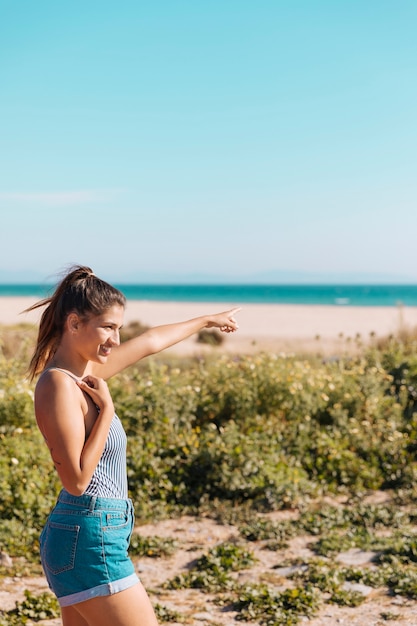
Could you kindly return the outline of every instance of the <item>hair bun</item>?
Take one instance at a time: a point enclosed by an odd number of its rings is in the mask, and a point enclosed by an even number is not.
[[[95,276],[95,275],[91,268],[90,268],[86,266],[79,266],[75,271],[76,274],[78,274],[77,278],[81,280],[81,279],[85,279],[91,276]]]

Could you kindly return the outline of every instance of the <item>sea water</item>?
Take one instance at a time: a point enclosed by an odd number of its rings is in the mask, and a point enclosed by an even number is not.
[[[417,306],[417,285],[345,285],[311,284],[305,285],[231,284],[115,284],[130,300],[193,302],[223,302],[241,304],[247,303],[266,304],[334,305],[341,306]],[[0,288],[0,297],[31,296],[42,298],[48,296],[53,290],[53,286],[34,284],[2,284]]]

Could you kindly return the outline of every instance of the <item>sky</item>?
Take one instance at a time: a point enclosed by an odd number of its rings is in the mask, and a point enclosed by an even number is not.
[[[102,278],[123,282],[417,282],[417,2],[411,0],[155,0],[151,2],[94,0],[0,0],[0,282],[47,280],[73,263],[89,265]]]

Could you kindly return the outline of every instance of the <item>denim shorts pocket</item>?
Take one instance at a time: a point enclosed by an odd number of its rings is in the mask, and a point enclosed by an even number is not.
[[[104,530],[116,530],[121,529],[127,526],[130,521],[129,517],[126,513],[122,512],[106,512],[104,522]]]
[[[41,554],[43,565],[54,575],[73,569],[75,562],[77,544],[80,530],[80,526],[76,525],[71,525],[49,521],[42,535]]]

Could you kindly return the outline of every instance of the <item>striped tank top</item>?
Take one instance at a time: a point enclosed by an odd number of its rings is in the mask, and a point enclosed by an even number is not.
[[[86,495],[91,495],[108,498],[120,498],[127,499],[128,493],[126,463],[126,456],[127,438],[119,417],[115,414],[111,423],[108,435],[102,455],[85,492]]]
[[[95,469],[90,482],[84,493],[86,495],[108,498],[117,498],[128,499],[128,493],[126,459],[127,438],[122,424],[116,413],[112,420],[107,438],[102,455]],[[77,380],[76,376],[66,370],[54,367],[48,369],[55,369],[63,372],[75,380]]]

